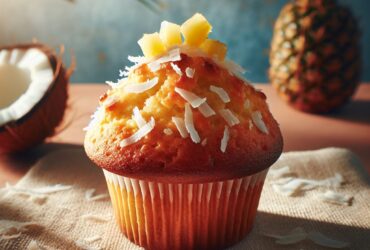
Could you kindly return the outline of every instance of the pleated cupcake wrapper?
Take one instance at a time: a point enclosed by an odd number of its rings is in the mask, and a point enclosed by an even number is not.
[[[234,244],[246,236],[252,227],[267,170],[253,175],[231,180],[197,184],[175,184],[151,182],[120,176],[104,170],[105,175],[116,218],[121,230],[129,240],[148,249],[220,249]]]

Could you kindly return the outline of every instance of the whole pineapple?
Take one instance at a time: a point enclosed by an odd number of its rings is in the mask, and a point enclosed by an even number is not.
[[[270,80],[280,95],[294,107],[307,112],[321,113],[329,111],[344,104],[353,94],[359,82],[361,67],[360,34],[356,20],[350,11],[346,8],[337,4],[336,0],[296,0],[286,5],[282,10],[275,25],[270,54],[270,65],[269,74]]]

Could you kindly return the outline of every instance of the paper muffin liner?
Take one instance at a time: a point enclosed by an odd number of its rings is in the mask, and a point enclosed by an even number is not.
[[[148,249],[220,249],[234,244],[246,236],[252,227],[260,197],[267,170],[243,178],[223,181],[195,184],[168,183],[150,182],[121,176],[104,170],[105,175],[116,218],[122,232],[128,239],[137,244]]]

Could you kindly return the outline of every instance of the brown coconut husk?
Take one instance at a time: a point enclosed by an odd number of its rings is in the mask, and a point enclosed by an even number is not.
[[[40,43],[32,43],[30,44],[23,44],[0,47],[0,50],[6,49],[9,50],[17,49],[26,50],[36,48],[45,53],[49,60],[54,72],[54,78],[48,89],[43,97],[29,112],[19,119],[0,126],[0,153],[11,153],[25,150],[41,143],[48,137],[53,135],[55,132],[55,128],[60,124],[63,119],[67,105],[68,93],[68,87],[69,79],[75,68],[75,60],[73,59],[70,67],[66,69],[61,58],[64,52],[64,48],[62,45],[58,56],[54,50]]]

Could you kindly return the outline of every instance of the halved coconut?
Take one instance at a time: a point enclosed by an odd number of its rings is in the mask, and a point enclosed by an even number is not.
[[[0,48],[0,153],[5,153],[21,151],[43,142],[46,137],[53,135],[56,127],[62,120],[66,106],[68,96],[67,85],[70,76],[73,70],[72,68],[66,70],[63,65],[61,58],[56,55],[54,51],[42,44],[24,44],[4,47]]]

